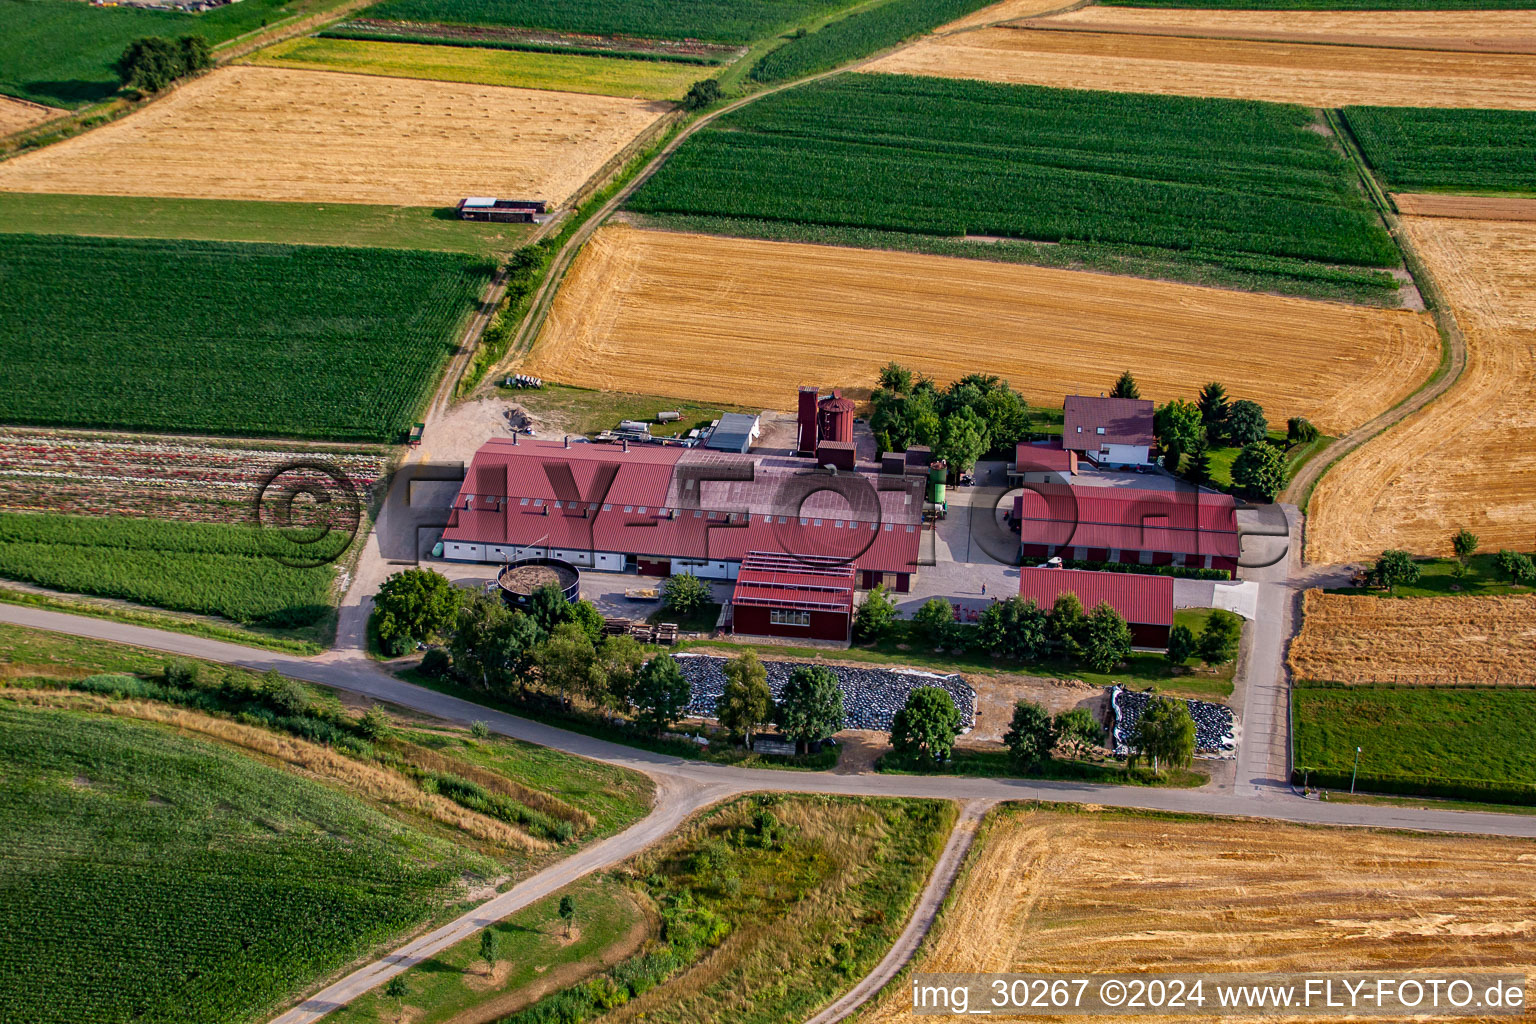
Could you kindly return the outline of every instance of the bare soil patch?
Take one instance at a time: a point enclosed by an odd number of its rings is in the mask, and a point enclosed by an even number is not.
[[[1451,554],[1450,536],[1464,526],[1480,537],[1483,550],[1531,549],[1536,518],[1536,222],[1469,220],[1404,217],[1409,237],[1442,290],[1467,340],[1467,369],[1442,397],[1344,458],[1318,482],[1309,509],[1307,559],[1328,564],[1371,558],[1390,547],[1426,554]]]
[[[1335,594],[1310,589],[1305,595],[1303,629],[1289,650],[1290,667],[1297,678],[1348,683],[1511,683],[1536,686],[1536,596],[1526,595],[1397,599]]]
[[[1536,55],[1494,54],[1167,37],[1142,34],[998,27],[928,38],[864,67],[864,71],[953,77],[1067,88],[1250,99],[1339,108],[1350,104],[1536,109]]]
[[[1200,383],[1218,375],[1232,394],[1260,401],[1273,423],[1302,414],[1331,434],[1350,429],[1405,397],[1433,371],[1439,344],[1429,319],[1418,314],[1062,270],[925,255],[650,231],[615,224],[601,228],[582,252],[563,283],[526,370],[555,382],[770,408],[786,407],[795,384],[817,382],[854,389],[874,386],[879,367],[893,359],[943,381],[979,370],[1003,375],[1032,401],[1055,404],[1063,393],[1102,391],[1121,368],[1131,368],[1147,398],[1192,397]]]
[[[1054,29],[1082,29],[1104,32],[1336,44],[1377,47],[1418,48],[1493,53],[1536,53],[1536,10],[1469,11],[1322,11],[1196,10],[1110,7],[1092,5],[1042,20],[1037,24]]]
[[[1107,690],[1081,681],[1006,674],[966,674],[966,681],[977,693],[975,726],[958,739],[958,745],[975,748],[995,747],[1001,744],[1011,725],[1015,705],[1021,700],[1027,700],[1040,705],[1053,715],[1081,707],[1089,711],[1102,722],[1108,705]]]
[[[6,96],[0,96],[0,136],[4,136],[69,112],[67,111]]]
[[[1483,220],[1536,221],[1536,198],[1516,197],[1492,197],[1413,193],[1394,193],[1392,199],[1401,213],[1407,215]]]
[[[1411,970],[1457,965],[1457,969],[1529,971],[1536,957],[1536,843],[1523,840],[1302,827],[1262,821],[1162,817],[1081,809],[1077,813],[1005,808],[984,825],[978,849],[914,969],[921,972],[1019,972],[1060,973]],[[896,985],[860,1021],[919,1024],[932,1018],[913,1015],[909,987]]]
[[[446,206],[467,195],[505,195],[562,203],[638,134],[673,107],[669,103],[540,90],[251,66],[225,67],[176,89],[174,93],[119,121],[0,165],[0,191],[363,203],[410,206]]]

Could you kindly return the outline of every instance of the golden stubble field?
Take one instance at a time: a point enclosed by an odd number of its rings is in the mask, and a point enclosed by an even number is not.
[[[357,203],[408,206],[446,206],[467,195],[500,195],[544,199],[556,205],[570,196],[607,161],[672,106],[665,103],[541,90],[249,66],[225,67],[176,89],[172,94],[119,121],[0,165],[0,191]]]
[[[1176,820],[1116,812],[1034,810],[1014,805],[1001,808],[985,827],[969,868],[914,968],[923,972],[1113,973],[1118,972],[1274,972],[1435,969],[1531,971],[1536,965],[1536,841],[1301,827],[1273,822],[1219,819]],[[860,1020],[862,1024],[920,1024],[935,1018],[913,1015],[909,986],[896,984]]]
[[[1289,663],[1296,678],[1347,683],[1386,682],[1436,684],[1459,682],[1536,684],[1536,595],[1442,597],[1397,599],[1360,595],[1329,594],[1313,589],[1304,594],[1302,630],[1290,647]]]
[[[872,73],[916,74],[1068,88],[1262,100],[1328,107],[1356,104],[1536,109],[1536,55],[1456,52],[1172,37],[1142,34],[998,27],[930,37],[860,69]]]
[[[1471,196],[1431,193],[1393,193],[1392,199],[1399,211],[1406,215],[1463,219],[1536,221],[1536,199],[1521,197]]]
[[[1451,554],[1450,536],[1465,526],[1480,537],[1483,550],[1536,548],[1536,222],[1404,217],[1409,237],[1444,294],[1467,340],[1468,360],[1462,376],[1438,400],[1350,454],[1323,476],[1310,499],[1306,549],[1310,562],[1335,563],[1374,557],[1387,547],[1427,554]]]
[[[872,388],[879,368],[893,359],[946,383],[974,371],[1000,374],[1033,402],[1058,406],[1064,394],[1103,392],[1129,367],[1147,398],[1191,397],[1210,379],[1221,379],[1230,394],[1260,401],[1273,424],[1303,414],[1330,434],[1349,429],[1399,401],[1432,371],[1438,359],[1438,338],[1425,315],[1070,271],[927,255],[675,233],[609,224],[590,241],[565,279],[526,370],[563,384],[788,409],[798,384]]]
[[[1046,28],[1083,29],[1105,32],[1244,39],[1487,52],[1536,53],[1536,10],[1466,11],[1322,11],[1198,10],[1110,7],[1091,5],[1043,19],[1038,23]]]
[[[25,101],[6,96],[0,96],[0,136],[4,136],[68,112],[62,110]]]

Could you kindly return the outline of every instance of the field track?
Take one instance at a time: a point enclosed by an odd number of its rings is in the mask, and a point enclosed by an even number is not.
[[[1065,392],[1097,393],[1130,367],[1148,398],[1190,397],[1203,381],[1219,375],[1231,393],[1264,403],[1272,423],[1303,414],[1331,433],[1347,430],[1398,402],[1434,370],[1439,346],[1430,320],[1423,315],[1060,270],[912,254],[649,231],[612,223],[599,231],[570,271],[529,363],[529,372],[564,383],[782,409],[799,382],[869,388],[879,367],[893,358],[946,382],[974,370],[1001,373],[1034,402],[1056,404]]]
[[[1423,554],[1450,554],[1450,535],[1463,526],[1479,535],[1484,551],[1507,547],[1530,551],[1536,541],[1536,376],[1536,223],[1407,217],[1402,221],[1413,245],[1439,285],[1467,339],[1467,367],[1443,396],[1344,458],[1321,479],[1312,495],[1307,533],[1307,560],[1332,563],[1375,557],[1384,548],[1403,548]]]
[[[670,104],[588,95],[313,71],[238,66],[224,68],[191,82],[127,118],[0,165],[0,191],[367,203],[443,207],[466,195],[497,194],[542,198],[557,205],[581,187],[610,157],[671,108]]]
[[[950,903],[914,967],[923,972],[1111,973],[1156,970],[1168,972],[1422,970],[1453,962],[1463,969],[1527,971],[1536,959],[1530,939],[1536,844],[1520,841],[1321,829],[1227,819],[1180,820],[1087,811],[1061,813],[1004,808],[987,824]],[[918,1024],[935,1018],[913,1014],[910,986],[896,985],[860,1020],[869,1024]],[[1126,1021],[1167,1020],[1127,1015]]]
[[[1110,7],[1093,5],[1025,24],[1045,28],[1192,37],[1221,38],[1497,53],[1536,53],[1536,10],[1473,11],[1312,11],[1196,10]]]
[[[1536,686],[1536,595],[1458,596],[1400,599],[1326,593],[1309,589],[1304,597],[1302,630],[1290,647],[1289,660],[1293,674],[1301,679],[1351,683],[1421,683],[1425,684],[1517,682]]]
[[[1536,221],[1536,198],[1467,196],[1433,193],[1393,193],[1392,200],[1403,215],[1491,221]]]
[[[0,137],[68,113],[67,111],[7,96],[0,96]]]
[[[1083,89],[1251,99],[1326,107],[1380,105],[1536,109],[1536,56],[1524,54],[1489,54],[1183,38],[1081,31],[1050,31],[999,27],[930,37],[868,65],[867,71],[981,79],[1000,82]]]

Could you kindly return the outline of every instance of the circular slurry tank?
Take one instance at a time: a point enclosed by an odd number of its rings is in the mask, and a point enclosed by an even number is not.
[[[508,605],[518,608],[526,605],[535,591],[552,584],[558,587],[567,601],[574,603],[579,597],[580,572],[575,566],[561,559],[542,557],[525,559],[505,565],[498,573],[497,582],[501,595]]]

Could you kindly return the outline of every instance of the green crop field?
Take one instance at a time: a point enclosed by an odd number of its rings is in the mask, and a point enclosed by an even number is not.
[[[823,71],[894,46],[907,38],[922,34],[987,5],[993,0],[890,0],[875,7],[860,10],[769,52],[751,69],[750,78],[762,82],[784,81]]]
[[[1506,110],[1351,107],[1345,109],[1346,121],[1373,166],[1393,191],[1536,192],[1536,112]]]
[[[313,982],[444,908],[462,874],[492,876],[496,864],[406,825],[324,785],[157,726],[86,713],[30,708],[0,701],[0,824],[8,835],[0,865],[0,1003],[6,1019],[34,1024],[103,1024],[135,1021],[242,1022],[262,1020]]]
[[[1434,795],[1536,804],[1536,748],[1528,741],[1536,727],[1536,689],[1321,687],[1300,683],[1293,692],[1295,724],[1295,765],[1310,770],[1310,783],[1332,789],[1348,788],[1357,746],[1361,748],[1359,788],[1369,791]]]
[[[0,234],[0,346],[7,358],[0,393],[0,422],[376,441],[402,441],[451,354],[456,334],[493,270],[485,260],[454,254],[390,250]]]
[[[523,244],[535,226],[526,224],[460,221],[453,210],[422,207],[398,207],[343,203],[314,203],[0,192],[0,233],[73,234],[119,237],[325,245],[367,248],[401,248],[469,253],[489,257],[510,252]]]
[[[53,106],[75,107],[113,95],[119,86],[112,64],[132,40],[146,36],[201,35],[211,43],[218,43],[288,17],[325,9],[338,0],[244,0],[197,15],[129,7],[94,7],[81,0],[0,0],[0,92]]]
[[[276,532],[242,524],[189,523],[169,520],[14,513],[0,513],[0,577],[58,590],[124,600],[180,611],[222,616],[240,623],[282,629],[301,629],[327,620],[333,609],[334,565],[300,569],[278,561],[273,554],[299,555],[304,552]],[[344,546],[349,537],[340,534],[331,543],[316,545],[331,550]]]
[[[388,0],[363,11],[365,17],[408,21],[521,27],[573,33],[612,34],[665,39],[689,38],[722,43],[744,43],[775,33],[807,19],[851,5],[855,0]]]
[[[589,56],[370,40],[305,37],[272,46],[255,54],[250,62],[273,66],[340,71],[379,75],[653,99],[680,99],[703,73],[698,67],[670,62],[614,59]]]
[[[1314,114],[1300,107],[1242,101],[1087,92],[901,76],[842,75],[766,98],[725,117],[688,140],[629,203],[639,213],[700,215],[948,237],[974,235],[1156,248],[1184,257],[1247,261],[1289,261],[1283,272],[1296,277],[1298,261],[1332,275],[1342,266],[1396,266],[1398,252],[1362,194],[1347,162],[1313,126]]]

